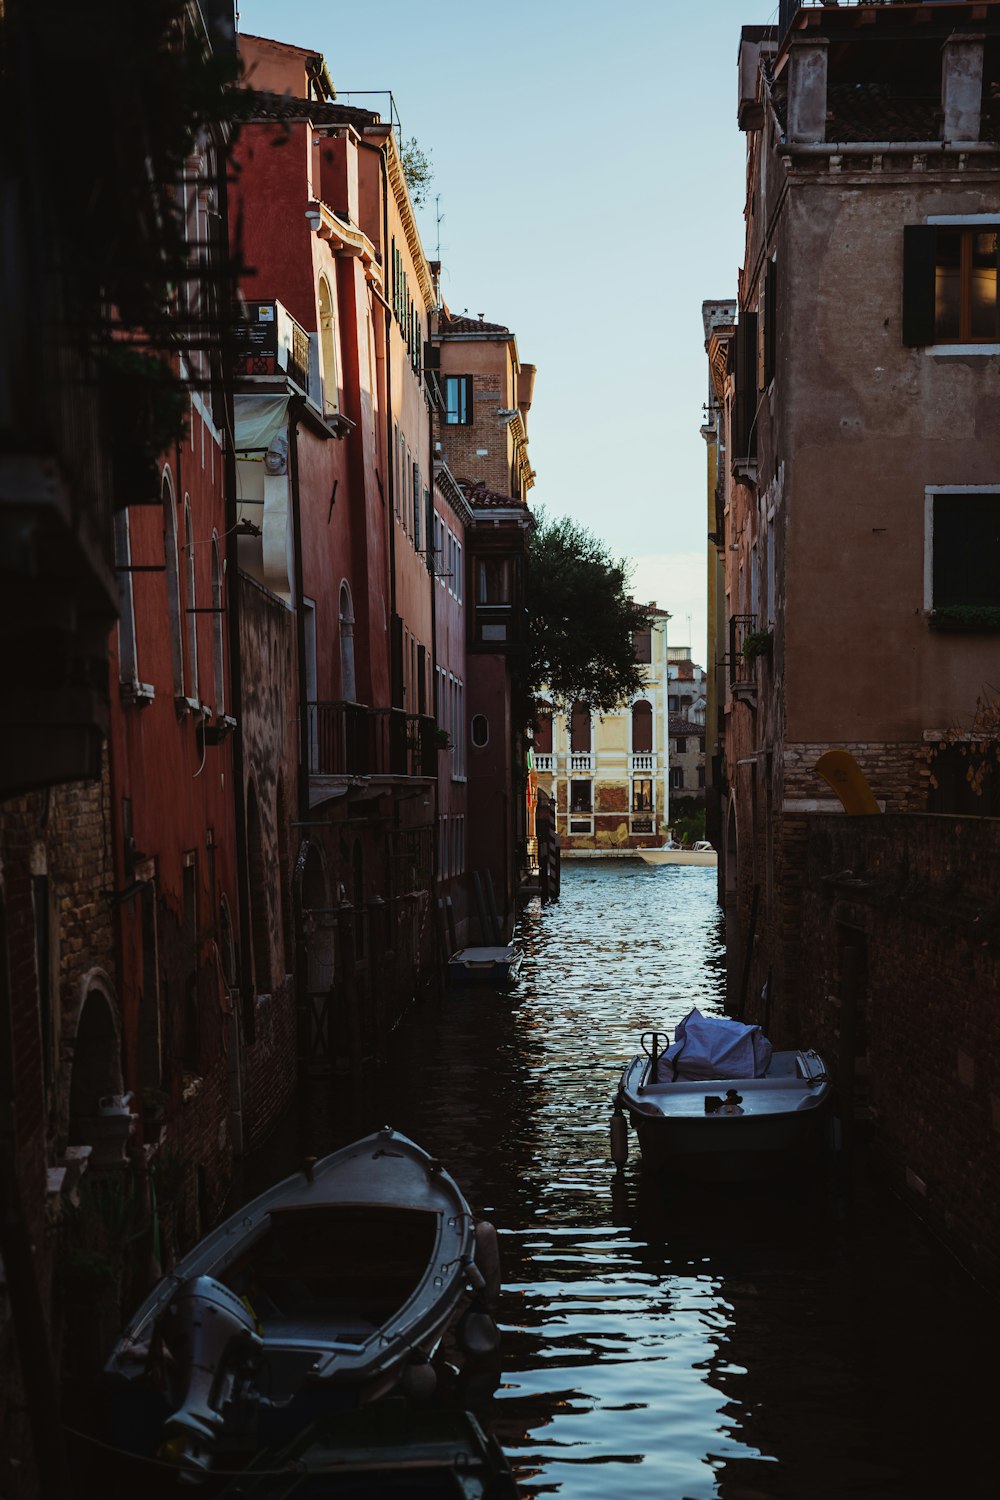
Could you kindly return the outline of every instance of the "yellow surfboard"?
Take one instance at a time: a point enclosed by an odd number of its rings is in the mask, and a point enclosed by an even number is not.
[[[861,815],[877,813],[881,811],[863,772],[850,752],[842,749],[832,749],[821,755],[814,767],[836,794],[848,814]]]

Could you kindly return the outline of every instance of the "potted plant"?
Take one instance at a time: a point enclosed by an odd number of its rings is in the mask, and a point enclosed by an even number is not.
[[[759,657],[771,657],[773,645],[773,632],[769,630],[755,630],[747,633],[742,644],[741,653],[747,663],[752,663]]]
[[[435,744],[440,749],[448,749],[451,745],[451,739],[448,730],[442,727],[435,728]]]

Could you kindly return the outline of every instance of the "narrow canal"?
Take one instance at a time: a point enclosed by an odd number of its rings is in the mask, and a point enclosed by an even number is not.
[[[718,1188],[680,1195],[644,1178],[635,1147],[617,1188],[607,1149],[610,1103],[619,1072],[645,1029],[674,1025],[693,1004],[720,1012],[724,967],[712,869],[618,863],[569,865],[558,904],[526,911],[520,932],[527,962],[514,995],[466,994],[414,1010],[393,1037],[391,1056],[366,1085],[363,1099],[320,1110],[316,1148],[322,1151],[386,1122],[408,1133],[449,1165],[471,1202],[500,1229],[504,1280],[499,1378],[469,1396],[510,1454],[525,1497],[557,1494],[565,1500],[709,1500],[907,1499],[996,1493],[996,1462],[988,1456],[998,1390],[996,1314],[859,1158],[848,1184],[824,1177],[751,1196]]]

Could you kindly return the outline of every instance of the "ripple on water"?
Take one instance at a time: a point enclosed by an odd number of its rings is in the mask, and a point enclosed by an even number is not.
[[[526,959],[513,996],[462,995],[412,1013],[394,1035],[393,1054],[349,1122],[355,1134],[390,1120],[450,1165],[476,1209],[491,1216],[501,1230],[503,1369],[497,1390],[479,1406],[511,1455],[525,1496],[557,1494],[568,1500],[905,1500],[956,1493],[960,1480],[989,1475],[980,1434],[992,1431],[991,1394],[973,1378],[960,1331],[984,1317],[965,1285],[931,1253],[878,1185],[861,1180],[850,1200],[797,1186],[769,1199],[667,1191],[641,1174],[635,1154],[613,1195],[607,1136],[611,1098],[643,1030],[673,1028],[693,1005],[720,1012],[724,987],[724,952],[712,869],[613,862],[564,867],[560,902],[525,912],[519,937]],[[344,1118],[331,1116],[329,1146],[347,1138]],[[930,1446],[944,1424],[948,1444]]]

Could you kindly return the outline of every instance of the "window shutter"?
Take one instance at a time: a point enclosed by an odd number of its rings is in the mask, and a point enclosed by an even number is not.
[[[934,343],[936,228],[930,225],[904,225],[902,312],[902,343],[908,346],[925,346]]]
[[[735,394],[731,440],[731,461],[735,465],[754,459],[756,455],[756,411],[757,313],[741,311],[736,330],[735,349]]]
[[[763,348],[763,385],[765,389],[769,386],[775,375],[777,324],[777,269],[775,259],[770,259],[767,263],[765,278],[764,314],[765,320]]]

